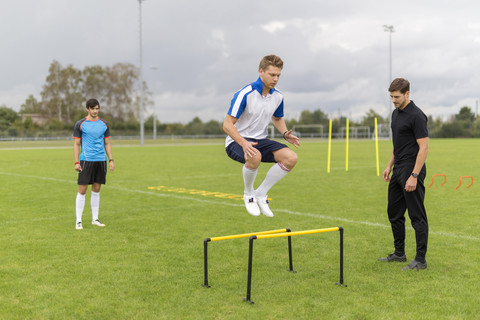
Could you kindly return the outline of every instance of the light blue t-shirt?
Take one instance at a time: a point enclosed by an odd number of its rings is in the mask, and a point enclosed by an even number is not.
[[[107,159],[105,151],[104,139],[110,137],[109,127],[107,122],[99,117],[96,121],[91,121],[85,118],[76,122],[73,135],[75,139],[81,139],[81,146],[80,161],[106,161]]]

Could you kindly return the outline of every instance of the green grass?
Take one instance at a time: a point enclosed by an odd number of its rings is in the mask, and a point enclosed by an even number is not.
[[[90,225],[89,192],[84,213],[84,231],[74,230],[76,182],[71,148],[0,150],[0,318],[5,319],[407,319],[474,319],[478,314],[479,234],[480,216],[477,209],[480,189],[477,180],[469,190],[464,183],[455,191],[460,176],[470,175],[478,179],[479,140],[431,140],[427,162],[426,205],[430,226],[427,270],[408,272],[400,270],[403,264],[376,262],[377,258],[391,252],[393,239],[386,214],[387,184],[376,173],[374,141],[350,141],[349,171],[345,172],[345,142],[334,142],[332,146],[332,171],[327,174],[327,142],[304,140],[298,152],[299,162],[296,168],[269,192],[274,219],[248,216],[240,200],[183,192],[181,188],[242,195],[241,165],[230,160],[225,154],[222,142],[192,145],[175,145],[136,147],[114,142],[115,172],[107,174],[107,183],[101,190],[100,218],[108,227],[98,228]],[[203,287],[203,242],[204,238],[289,227],[294,231],[340,226],[345,230],[345,288],[334,284],[339,280],[338,259],[338,232],[293,237],[293,265],[297,273],[289,273],[286,238],[256,240],[253,260],[252,305],[243,302],[246,292],[248,252],[248,239],[211,242],[209,248],[209,289]],[[391,152],[391,141],[379,141],[381,175]],[[413,260],[415,253],[414,233],[407,218],[407,258]],[[448,179],[445,187],[440,187],[441,179],[428,189],[433,174],[446,174]],[[271,165],[263,164],[258,174],[257,186]],[[148,189],[164,185],[162,190]]]

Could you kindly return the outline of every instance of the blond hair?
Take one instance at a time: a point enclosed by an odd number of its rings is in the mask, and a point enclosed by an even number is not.
[[[273,66],[278,68],[281,69],[283,68],[283,62],[281,58],[275,55],[268,55],[264,57],[263,57],[259,65],[259,70],[266,70],[269,66]]]

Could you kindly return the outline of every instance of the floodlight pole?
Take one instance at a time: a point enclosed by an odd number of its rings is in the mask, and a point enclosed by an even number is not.
[[[392,78],[392,33],[395,32],[394,27],[393,25],[383,25],[384,30],[385,32],[389,32],[389,83],[388,85],[389,87],[393,79]],[[389,128],[389,134],[390,138],[392,138],[391,125],[391,109],[389,106],[388,110]]]
[[[385,32],[389,32],[389,84],[391,83],[392,79],[392,33],[395,32],[394,27],[395,26],[389,25],[383,25],[384,29]]]
[[[154,102],[153,109],[153,140],[156,140],[157,133],[156,122],[156,107]],[[155,71],[158,70],[158,67],[154,66],[150,66],[150,68],[153,72],[155,76]]]
[[[140,128],[140,142],[143,147],[144,143],[144,98],[143,77],[143,73],[142,71],[143,67],[142,36],[142,2],[146,0],[138,0],[139,6],[139,63],[140,91]]]

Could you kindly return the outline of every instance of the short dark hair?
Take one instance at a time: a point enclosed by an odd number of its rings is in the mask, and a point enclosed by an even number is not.
[[[283,69],[283,62],[281,58],[275,55],[268,55],[264,57],[263,57],[259,65],[259,69],[265,70],[270,66],[278,67],[279,69]]]
[[[99,106],[100,108],[100,105],[97,99],[92,99],[94,98],[90,99],[86,102],[86,108],[89,109],[96,107],[94,106]]]
[[[403,94],[404,94],[408,91],[410,91],[410,85],[409,81],[403,78],[397,78],[393,80],[389,88],[389,92],[398,91],[399,91]]]

